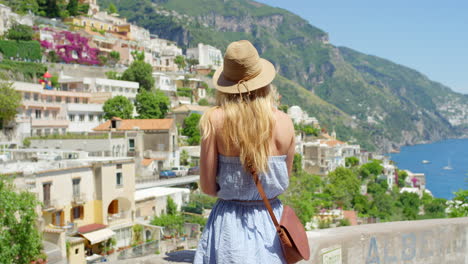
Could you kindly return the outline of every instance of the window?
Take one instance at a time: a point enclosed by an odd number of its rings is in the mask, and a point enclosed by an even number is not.
[[[52,102],[52,96],[47,96],[47,100],[46,98],[47,102],[50,102],[48,103]]]
[[[49,112],[50,114],[49,110],[45,110],[44,113],[44,117],[47,118],[49,117]]]
[[[80,116],[79,114],[79,120],[80,122],[84,122],[85,119],[85,115],[81,114]]]
[[[123,185],[123,181],[122,174],[121,172],[117,172],[116,175],[116,183],[118,187],[121,187]]]
[[[72,114],[70,114],[69,117],[69,121],[73,121],[72,122],[75,120],[75,116]]]
[[[35,111],[35,117],[36,119],[40,119],[41,117],[41,110],[37,109]]]
[[[49,206],[50,204],[50,192],[52,183],[50,182],[46,183],[43,183],[43,201],[45,206]]]
[[[70,103],[71,102],[71,98],[70,97],[66,97],[66,103]]]
[[[122,169],[122,164],[116,164],[116,169]]]
[[[83,206],[77,206],[72,208],[70,213],[72,221],[76,219],[83,219],[84,217],[84,210]]]
[[[57,117],[57,111],[52,111],[52,116],[55,120]]]
[[[83,98],[82,102],[83,104],[87,104],[88,102],[88,98]]]
[[[75,197],[79,197],[80,193],[80,183],[81,179],[79,178],[75,178],[77,179],[72,179],[73,189],[73,196]]]
[[[56,98],[55,98],[57,103],[61,103],[62,99],[62,97],[60,96],[56,96]]]
[[[75,254],[78,255],[79,253],[79,248],[76,248],[75,250]]]
[[[89,117],[89,121],[94,121],[94,115],[90,114]]]
[[[33,97],[34,99],[34,101],[38,101],[39,99],[39,94],[38,93],[34,93]]]
[[[135,151],[135,139],[129,139],[129,151]]]
[[[79,98],[77,97],[75,97],[74,100],[75,103],[79,103]]]
[[[24,99],[26,100],[30,100],[31,95],[28,91],[27,93],[24,93]]]

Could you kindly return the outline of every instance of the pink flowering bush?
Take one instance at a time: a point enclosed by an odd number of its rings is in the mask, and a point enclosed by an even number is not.
[[[54,40],[53,43],[46,41],[40,41],[41,46],[47,50],[54,50],[63,62],[68,63],[74,63],[90,65],[99,65],[100,63],[98,57],[99,53],[99,49],[92,48],[88,45],[89,39],[80,35],[81,34],[68,31],[62,31],[60,32],[55,32],[53,36]]]

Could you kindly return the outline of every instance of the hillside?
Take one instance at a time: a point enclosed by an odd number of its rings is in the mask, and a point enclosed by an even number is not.
[[[104,0],[99,3],[105,7],[112,2],[117,6],[121,15],[138,24],[147,28],[154,34],[176,41],[184,48],[196,46],[200,42],[224,49],[232,40],[247,39],[253,42],[262,56],[273,62],[278,71],[284,78],[278,77],[276,82],[284,98],[283,103],[299,105],[318,118],[323,125],[329,128],[335,128],[339,137],[344,140],[355,140],[371,150],[373,145],[386,152],[401,145],[432,141],[459,136],[463,133],[462,128],[467,126],[468,100],[463,96],[411,69],[374,56],[370,56],[344,47],[336,47],[328,42],[328,35],[323,31],[311,25],[305,20],[285,10],[246,0],[193,0],[189,1],[177,0]],[[467,111],[458,114],[451,109],[464,109]]]

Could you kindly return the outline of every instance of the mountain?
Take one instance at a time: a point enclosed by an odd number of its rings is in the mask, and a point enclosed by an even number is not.
[[[292,105],[297,104],[314,116],[328,129],[335,129],[341,140],[356,141],[368,149],[377,148],[382,151],[388,151],[403,145],[433,141],[468,134],[468,96],[456,93],[441,84],[432,81],[416,71],[381,58],[364,54],[345,47],[336,47],[328,42],[328,35],[322,30],[311,25],[305,20],[286,10],[247,0],[100,0],[101,5],[107,6],[112,2],[118,7],[119,13],[130,21],[146,28],[158,36],[176,41],[183,48],[194,47],[200,42],[218,47],[224,50],[230,42],[241,39],[248,39],[255,45],[262,57],[272,61],[280,75],[275,81],[282,96],[282,103]]]

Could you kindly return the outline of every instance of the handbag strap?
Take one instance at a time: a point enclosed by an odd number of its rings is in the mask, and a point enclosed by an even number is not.
[[[277,219],[273,212],[273,210],[269,201],[265,193],[262,185],[259,179],[258,174],[256,168],[253,167],[249,161],[248,166],[248,167],[252,175],[257,188],[260,195],[264,203],[273,222],[278,232],[281,228]]]

